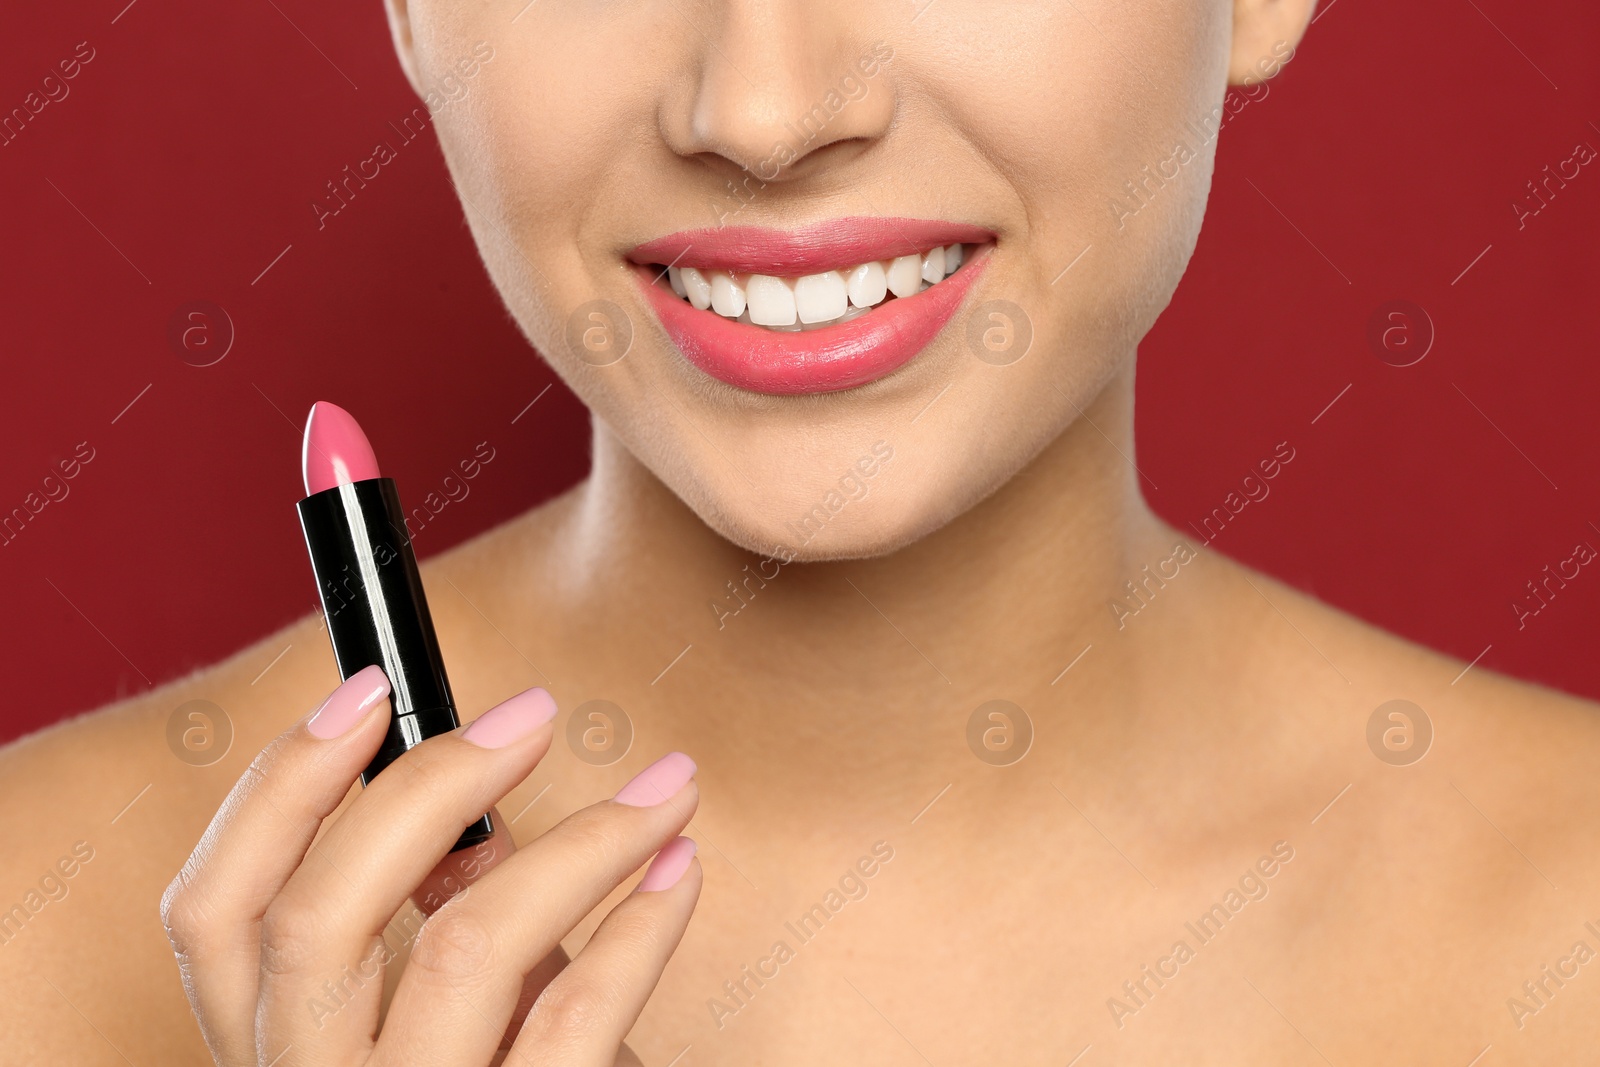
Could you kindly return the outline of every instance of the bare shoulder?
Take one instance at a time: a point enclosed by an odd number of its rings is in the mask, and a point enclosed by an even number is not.
[[[313,654],[320,627],[309,618],[246,649],[226,661],[133,699],[65,721],[0,749],[0,849],[7,858],[6,895],[0,899],[0,994],[19,1009],[0,1015],[0,1043],[24,1062],[122,1063],[124,1055],[136,1062],[209,1063],[192,1023],[158,913],[161,892],[182,865],[234,782],[272,736],[307,710],[308,694],[330,682],[328,656]]]
[[[1268,821],[1296,846],[1295,881],[1286,881],[1271,920],[1276,945],[1290,945],[1304,979],[1280,987],[1295,992],[1301,1017],[1329,1027],[1339,1018],[1363,1024],[1325,1052],[1337,1062],[1382,1062],[1425,1058],[1461,1044],[1463,1064],[1488,1044],[1517,1062],[1576,1062],[1600,1035],[1600,1016],[1586,1009],[1594,990],[1562,991],[1582,961],[1598,957],[1600,925],[1594,893],[1600,882],[1600,850],[1594,849],[1594,827],[1600,823],[1600,789],[1593,769],[1600,760],[1600,705],[1405,641],[1253,571],[1239,568],[1230,602],[1245,638],[1228,666],[1254,680],[1266,727],[1256,765],[1280,771]],[[1264,951],[1260,967],[1281,967],[1284,960]],[[1405,975],[1403,981],[1371,981],[1374,973]]]
[[[1352,780],[1369,780],[1392,799],[1422,805],[1426,796],[1463,815],[1462,836],[1498,849],[1528,877],[1520,882],[1538,900],[1547,889],[1600,885],[1600,851],[1593,847],[1595,825],[1600,825],[1600,782],[1593,769],[1600,761],[1600,704],[1431,650],[1380,629],[1263,576],[1249,572],[1261,633],[1269,655],[1297,675],[1309,702],[1327,709],[1336,734],[1325,750],[1348,755]]]
[[[1487,761],[1507,768],[1577,766],[1600,754],[1600,704],[1556,689],[1496,672],[1478,660],[1464,661],[1399,637],[1265,576],[1248,571],[1263,616],[1271,613],[1281,624],[1275,637],[1286,649],[1295,648],[1293,659],[1319,671],[1326,688],[1366,696],[1408,700],[1417,705],[1430,721],[1441,750],[1451,760],[1475,767]],[[1584,793],[1600,791],[1580,782]]]

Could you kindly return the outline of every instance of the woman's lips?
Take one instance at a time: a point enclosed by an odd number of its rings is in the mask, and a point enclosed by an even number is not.
[[[987,262],[992,231],[964,224],[897,219],[844,220],[791,233],[744,228],[674,234],[642,245],[629,254],[639,281],[669,337],[689,361],[709,375],[736,387],[767,394],[795,395],[848,389],[884,377],[919,354],[949,321]],[[956,272],[944,277],[936,265],[925,280],[933,284],[917,293],[902,275],[895,296],[885,296],[877,266],[878,296],[866,296],[871,309],[849,307],[849,318],[831,322],[843,309],[823,310],[810,320],[802,299],[803,331],[782,332],[749,323],[754,310],[757,322],[793,323],[794,305],[788,304],[788,318],[763,319],[754,306],[737,322],[732,318],[744,305],[742,290],[735,305],[708,310],[703,291],[693,305],[685,300],[676,274],[716,273],[723,283],[750,284],[753,273],[798,289],[797,278],[818,281],[821,274],[835,290],[841,286],[839,271],[849,272],[852,264],[883,262],[936,250],[935,262],[942,260],[939,245],[976,245]],[[673,264],[675,293],[664,284],[662,264]]]
[[[915,295],[889,300],[863,316],[835,325],[798,332],[778,332],[726,318],[712,311],[696,309],[665,287],[653,283],[654,275],[648,268],[636,268],[636,274],[670,339],[689,361],[709,375],[738,388],[773,395],[797,395],[849,389],[887,376],[919,354],[948,322],[989,258],[982,253],[950,278]]]
[[[874,217],[841,219],[791,231],[780,231],[751,227],[728,227],[675,233],[641,244],[626,256],[631,262],[645,266],[656,264],[726,271],[730,273],[796,277],[834,270],[870,260],[880,260],[925,252],[933,247],[954,244],[981,245],[995,240],[994,232],[976,225],[932,220]]]

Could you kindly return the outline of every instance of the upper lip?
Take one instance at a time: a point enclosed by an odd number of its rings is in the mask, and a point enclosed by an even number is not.
[[[797,277],[850,267],[866,262],[922,253],[936,246],[955,244],[981,244],[995,239],[993,231],[978,225],[950,221],[880,217],[842,218],[791,230],[731,226],[676,232],[642,243],[627,254],[628,260],[641,265],[655,264],[781,277]]]

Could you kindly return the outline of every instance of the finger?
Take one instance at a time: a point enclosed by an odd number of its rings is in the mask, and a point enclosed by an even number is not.
[[[316,709],[261,751],[227,797],[191,856],[163,895],[160,913],[176,954],[187,994],[205,1039],[220,1062],[253,1061],[260,921],[267,905],[301,862],[322,821],[336,809],[380,745],[387,729],[389,683],[380,668],[372,665],[352,675]]]
[[[496,808],[490,811],[493,833],[489,838],[461,851],[450,853],[429,872],[413,892],[411,898],[424,916],[431,915],[448,900],[479,880],[517,850],[507,825]]]
[[[622,882],[687,825],[698,803],[693,760],[675,752],[646,768],[612,799],[581,810],[518,851],[465,892],[448,902],[424,925],[398,987],[374,1057],[374,1065],[486,1063],[513,1034],[525,975]]]
[[[479,880],[517,850],[508,826],[495,808],[491,812],[494,833],[491,838],[468,849],[448,855],[423,881],[413,895],[415,911],[390,926],[385,938],[397,954],[409,950],[422,926],[422,920],[434,913],[450,899]],[[559,944],[524,978],[522,989],[512,1015],[511,1032],[515,1031],[543,989],[570,962],[566,952]]]
[[[455,843],[464,829],[529,774],[548,748],[556,705],[544,689],[531,689],[492,708],[467,727],[426,740],[385,768],[345,810],[328,823],[320,840],[267,908],[261,923],[260,994],[256,1025],[283,1046],[293,1045],[302,1062],[348,1062],[370,1051],[381,1000],[383,967],[394,955],[381,936],[388,922]]]
[[[671,955],[678,946],[697,901],[703,880],[692,839],[677,837],[659,852],[635,891],[610,912],[575,959],[549,985],[535,1003],[513,1045],[511,1060],[529,1067],[614,1067],[623,1041],[654,990]]]

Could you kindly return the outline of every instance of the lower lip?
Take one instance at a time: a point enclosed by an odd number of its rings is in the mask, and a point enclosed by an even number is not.
[[[798,332],[779,332],[725,318],[709,310],[699,310],[653,280],[659,275],[653,268],[639,267],[635,271],[664,329],[686,359],[708,375],[738,388],[770,395],[802,395],[850,389],[888,376],[919,354],[948,323],[987,262],[988,250],[983,250],[946,279],[913,296],[885,301],[867,314],[838,325]]]

